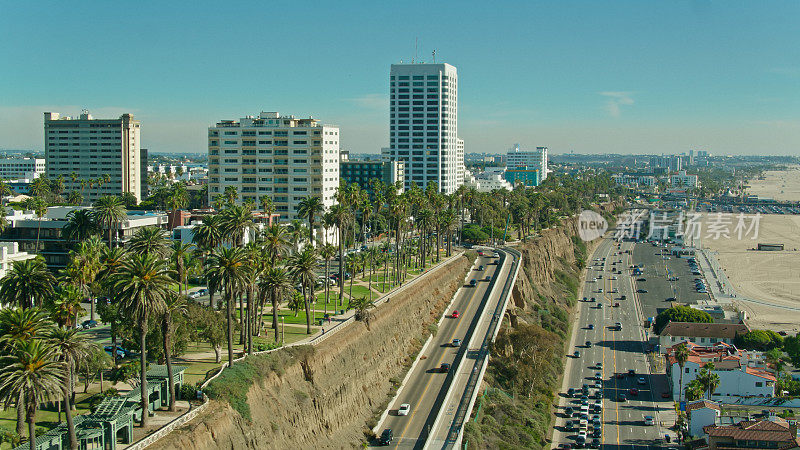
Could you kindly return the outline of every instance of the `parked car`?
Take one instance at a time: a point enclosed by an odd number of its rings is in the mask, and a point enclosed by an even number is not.
[[[587,327],[588,330],[593,330],[594,328],[594,324],[588,324]]]
[[[477,281],[476,279],[472,279],[469,284],[471,287],[475,287],[477,285]]]
[[[452,318],[459,318],[460,314],[457,310],[454,310],[451,315]]]
[[[88,329],[96,327],[98,325],[97,321],[93,320],[86,320],[80,324],[83,329]]]
[[[439,371],[443,373],[446,373],[450,371],[451,365],[452,364],[446,363],[442,363],[440,366]]]
[[[461,343],[461,340],[456,338],[457,339],[453,339],[451,344],[453,348],[454,347],[460,347]]]
[[[482,271],[484,270],[484,266],[482,265],[481,264],[478,268],[478,271]]]
[[[576,358],[580,358],[581,355],[579,351],[577,350],[575,350],[573,354],[573,357]]]
[[[646,379],[643,377],[639,377],[637,381],[638,384],[641,385],[645,385],[646,383]]]
[[[592,346],[592,345],[591,341],[586,341],[585,343],[585,347],[587,348],[591,348]]]
[[[639,390],[636,388],[632,388],[630,389],[629,390],[629,394],[632,396],[638,396]]]
[[[654,420],[653,416],[651,416],[647,415],[649,416],[644,416],[644,424],[647,425],[654,425]]]
[[[398,416],[406,416],[409,414],[410,410],[410,404],[404,403],[405,404],[401,404],[397,412]]]
[[[627,398],[625,394],[624,393],[620,393],[617,399],[620,402],[626,402],[627,400]]]
[[[200,293],[196,291],[191,293],[188,296],[189,299],[197,299],[202,295],[198,294]]]
[[[117,346],[116,349],[116,354],[117,358],[123,358],[127,356],[129,352],[125,349],[121,347]],[[107,353],[113,356],[112,351],[114,347],[110,345],[104,346],[105,353]]]
[[[635,292],[640,293],[647,293],[648,291],[644,289],[639,289]]]
[[[383,430],[383,431],[378,439],[378,444],[384,446],[388,446],[393,440],[393,433],[392,429],[388,428]]]

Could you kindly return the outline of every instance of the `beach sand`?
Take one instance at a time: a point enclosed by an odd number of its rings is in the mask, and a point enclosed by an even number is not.
[[[717,258],[738,296],[778,305],[800,308],[800,216],[771,214],[761,216],[757,238],[753,240],[752,235],[745,235],[741,240],[732,232],[729,239],[721,238],[716,240],[705,237],[702,241],[702,246],[717,252]],[[747,312],[752,327],[795,333],[800,332],[800,311],[774,307],[745,301],[734,301],[738,308]],[[778,200],[800,200],[800,168],[794,167],[788,172],[767,172],[765,180],[752,180],[749,193]],[[757,243],[771,243],[784,244],[785,251],[756,251]],[[732,219],[735,226],[737,220],[734,213]],[[705,217],[704,225],[708,223],[709,217]]]

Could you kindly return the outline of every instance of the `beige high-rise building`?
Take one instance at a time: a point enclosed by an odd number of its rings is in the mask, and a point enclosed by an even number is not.
[[[282,220],[299,219],[298,208],[301,201],[308,196],[319,197],[326,209],[334,204],[334,197],[339,184],[339,127],[324,125],[315,119],[281,115],[277,112],[262,112],[257,116],[247,116],[237,121],[224,119],[208,129],[209,174],[208,201],[213,202],[216,197],[225,194],[227,188],[235,188],[237,203],[250,201],[258,207],[263,196],[271,198],[274,208]]]
[[[132,193],[140,202],[142,177],[140,161],[140,122],[135,120],[133,114],[123,114],[117,119],[95,119],[85,109],[77,119],[51,112],[44,112],[44,142],[46,165],[46,174],[51,180],[62,176],[65,188],[63,196],[74,190],[81,193],[87,205],[103,195],[119,195],[125,192]]]

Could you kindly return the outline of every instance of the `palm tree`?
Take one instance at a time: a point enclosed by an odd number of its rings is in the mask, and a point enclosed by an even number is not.
[[[272,326],[276,343],[279,339],[278,320],[278,306],[280,302],[280,298],[291,289],[291,282],[289,273],[283,268],[275,266],[271,266],[266,269],[261,278],[260,285],[262,291],[269,293],[272,309],[272,317],[273,315]]]
[[[330,244],[326,244],[321,247],[320,251],[320,255],[325,261],[325,271],[324,275],[325,287],[325,294],[324,311],[327,315],[327,308],[329,300],[330,286],[330,262],[336,252],[336,247]]]
[[[302,293],[305,304],[306,319],[307,325],[307,334],[311,334],[311,314],[310,305],[314,300],[314,284],[316,280],[315,270],[317,265],[317,255],[314,247],[308,246],[298,253],[291,256],[288,261],[289,272],[293,279],[301,284]]]
[[[288,233],[285,227],[283,227],[277,224],[273,224],[263,232],[264,247],[270,260],[275,261],[279,260],[287,254],[289,249],[288,244]]]
[[[74,191],[70,191],[67,197],[67,202],[68,204],[73,206],[77,206],[82,204],[84,199],[83,198],[79,191],[78,191],[72,190]]]
[[[324,211],[324,206],[320,197],[312,196],[304,197],[299,204],[298,211],[298,215],[307,219],[309,224],[309,241],[313,247],[315,244],[314,232],[315,228],[315,218],[319,217]]]
[[[683,400],[681,398],[683,391],[683,385],[682,381],[685,363],[688,362],[689,350],[686,343],[680,343],[675,349],[674,353],[674,357],[679,366],[680,370],[679,383],[681,394],[680,392],[679,400]]]
[[[114,288],[118,293],[122,308],[137,324],[139,329],[140,349],[140,381],[142,417],[141,426],[147,427],[148,409],[146,366],[146,339],[149,318],[162,312],[166,305],[165,301],[170,292],[169,286],[173,284],[172,273],[168,265],[168,261],[161,259],[152,254],[131,254],[122,264],[113,276]]]
[[[305,301],[302,293],[298,291],[293,290],[289,298],[287,305],[293,312],[296,318],[301,308],[303,308]]]
[[[187,290],[187,263],[194,245],[177,241],[172,244],[172,258],[174,262],[176,274],[178,279],[179,289],[179,293],[185,294]]]
[[[183,182],[179,182],[174,184],[170,192],[166,203],[169,208],[174,212],[178,210],[183,209],[187,207],[189,203],[189,197]]]
[[[27,308],[35,306],[41,306],[45,298],[53,295],[53,287],[56,282],[55,278],[48,270],[42,257],[38,256],[33,259],[13,262],[11,269],[0,281],[0,302],[9,305],[17,305],[23,308]]]
[[[127,246],[131,253],[148,254],[154,255],[162,259],[168,258],[171,255],[172,249],[168,238],[166,232],[157,226],[147,226],[136,229]]]
[[[228,363],[230,367],[233,362],[233,333],[232,304],[236,295],[240,293],[245,283],[247,272],[250,268],[250,262],[247,253],[244,248],[238,247],[226,248],[214,252],[209,259],[210,275],[219,280],[223,288],[226,305],[226,311],[228,342]]]
[[[373,313],[369,310],[375,307],[374,301],[373,301],[364,296],[355,299],[351,299],[350,306],[355,309],[355,320],[362,321],[364,322],[368,330],[370,330],[370,322],[373,317]]]
[[[187,311],[185,297],[172,291],[165,297],[164,308],[161,317],[161,329],[162,333],[164,357],[166,362],[169,387],[169,411],[173,412],[176,411],[175,400],[175,387],[172,364],[172,339],[175,329],[174,318],[179,315],[185,315]]]
[[[95,321],[95,303],[91,297],[91,292],[89,288],[94,282],[97,275],[101,268],[100,258],[102,253],[102,249],[107,248],[100,238],[96,236],[93,236],[79,243],[76,249],[70,252],[71,258],[69,264],[65,270],[66,277],[90,303],[90,319]]]
[[[340,202],[332,206],[330,213],[336,224],[339,232],[338,234],[339,256],[339,277],[338,281],[339,285],[339,306],[342,306],[344,291],[344,246],[346,226],[350,221],[352,217],[347,207]]]
[[[208,268],[207,261],[208,257],[221,243],[223,239],[221,220],[220,215],[209,215],[204,217],[201,223],[194,226],[193,229],[194,234],[193,239],[193,243],[197,245],[202,252],[206,275],[206,280],[209,290],[209,304],[214,309],[214,287],[207,276]]]
[[[67,221],[62,230],[62,237],[73,242],[80,242],[101,231],[99,225],[94,219],[91,210],[87,209],[76,209],[67,214]]]
[[[25,203],[25,208],[34,212],[37,218],[38,224],[37,229],[37,233],[36,244],[35,248],[38,253],[39,249],[40,234],[41,224],[41,220],[46,216],[48,209],[46,201],[40,197],[30,197]]]
[[[49,338],[50,342],[55,348],[58,355],[58,360],[64,363],[66,375],[62,386],[63,396],[63,404],[68,430],[69,440],[71,449],[78,449],[78,443],[72,416],[72,410],[73,406],[71,402],[74,383],[74,373],[76,364],[87,355],[90,350],[90,346],[97,346],[94,344],[90,344],[84,334],[79,334],[77,329],[54,328],[51,332]]]
[[[92,210],[92,214],[96,222],[106,228],[108,232],[108,246],[113,249],[112,233],[116,224],[126,216],[126,210],[123,201],[118,196],[102,196],[95,202]]]
[[[101,266],[95,278],[104,294],[108,297],[113,299],[118,304],[119,296],[114,287],[115,281],[114,277],[121,267],[127,257],[127,253],[124,248],[119,247],[111,249],[103,245],[100,255],[100,260]],[[109,324],[113,347],[117,348],[118,326],[118,309],[115,304],[110,310],[111,321],[103,320]],[[117,365],[117,358],[116,353],[113,353],[114,364]]]
[[[63,362],[57,360],[57,349],[43,339],[32,339],[18,344],[10,355],[3,357],[0,372],[0,399],[6,409],[13,403],[25,406],[25,416],[28,427],[29,445],[31,450],[36,450],[36,414],[39,404],[63,395],[62,387],[66,372]]]
[[[224,236],[227,236],[232,245],[241,246],[244,244],[244,237],[248,230],[254,227],[253,218],[251,209],[244,205],[232,205],[221,212],[221,228]]]
[[[260,196],[260,202],[262,209],[269,219],[275,209],[274,208],[271,197],[267,195]]]

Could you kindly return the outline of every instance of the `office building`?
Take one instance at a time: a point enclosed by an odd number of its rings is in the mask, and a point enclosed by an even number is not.
[[[700,186],[698,175],[690,175],[685,172],[687,171],[680,171],[679,173],[670,176],[670,185],[673,187],[684,187],[695,188]]]
[[[85,109],[78,118],[63,117],[58,113],[44,112],[44,129],[46,169],[46,175],[51,179],[63,177],[66,192],[79,191],[84,197],[84,203],[90,203],[104,195],[118,195],[127,192],[135,196],[137,201],[141,201],[141,187],[142,177],[147,176],[141,172],[140,155],[140,122],[135,120],[133,114],[124,114],[117,119],[95,119]]]
[[[44,174],[46,169],[45,164],[45,159],[28,157],[21,158],[8,158],[0,159],[0,178],[5,179],[25,179],[32,180]]]
[[[281,220],[299,219],[298,208],[301,201],[308,196],[320,197],[326,209],[334,204],[334,197],[339,184],[339,127],[321,124],[317,119],[281,115],[277,112],[262,112],[257,116],[248,116],[237,121],[224,119],[208,129],[209,175],[209,201],[213,202],[215,197],[225,193],[226,188],[233,187],[237,192],[237,204],[248,200],[259,206],[261,196],[269,196]]]
[[[521,182],[528,187],[537,186],[547,178],[548,162],[548,147],[538,147],[533,151],[526,151],[521,149],[519,144],[515,144],[508,152],[506,156],[506,169],[505,179],[513,185]]]
[[[448,64],[392,64],[390,72],[390,104],[389,147],[382,150],[384,158],[391,161],[401,161],[405,163],[405,188],[409,188],[412,182],[423,188],[431,181],[437,182],[440,192],[453,193],[463,183],[463,142],[458,137],[457,115],[458,81],[456,68]]]
[[[340,177],[348,183],[356,183],[363,189],[370,192],[372,191],[370,181],[373,179],[379,179],[386,185],[394,185],[398,182],[404,186],[405,178],[404,162],[400,161],[362,161],[350,160],[340,162]]]

